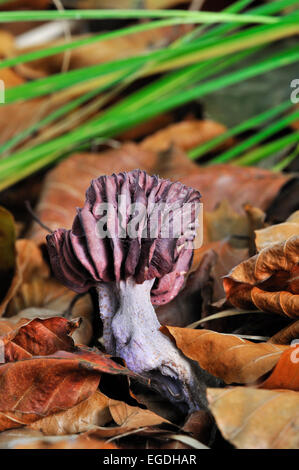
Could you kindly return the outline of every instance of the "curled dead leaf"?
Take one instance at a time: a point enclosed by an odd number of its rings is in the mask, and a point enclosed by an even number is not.
[[[229,275],[224,278],[224,287],[227,298],[233,305],[239,308],[251,308],[255,306],[259,309],[267,312],[274,312],[294,318],[298,317],[299,311],[299,283],[298,279],[299,267],[299,236],[295,236],[288,239],[284,242],[278,243],[265,248],[258,254],[241,263],[232,270]]]
[[[217,424],[221,432],[226,439],[239,449],[299,449],[299,435],[298,431],[299,423],[299,417],[298,413],[299,405],[299,393],[294,391],[266,390],[247,387],[235,387],[226,389],[207,389],[207,396],[210,408],[215,418]]]
[[[264,228],[255,231],[255,242],[257,250],[259,251],[276,243],[282,242],[293,236],[299,236],[299,211],[296,211],[284,222],[280,224],[274,225]]]

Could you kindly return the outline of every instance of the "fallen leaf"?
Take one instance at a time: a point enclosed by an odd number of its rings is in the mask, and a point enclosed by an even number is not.
[[[294,212],[285,222],[280,224],[274,225],[255,231],[255,242],[257,250],[259,251],[276,243],[282,242],[293,236],[299,236],[299,211]]]
[[[218,426],[225,439],[226,439],[239,449],[299,449],[299,435],[298,431],[299,423],[299,417],[298,413],[299,403],[299,393],[293,391],[267,390],[245,387],[235,387],[227,389],[207,389],[207,396],[210,408],[216,420]]]
[[[146,150],[160,152],[164,152],[168,150],[173,146],[177,146],[181,149],[186,151],[202,144],[222,134],[226,131],[226,127],[214,121],[208,120],[186,120],[178,123],[172,124],[148,137],[141,142],[141,147]],[[230,138],[228,143],[231,144],[232,140]],[[186,168],[187,166],[187,157],[186,159]]]
[[[55,317],[43,320],[37,319],[25,322],[17,328],[10,331],[4,336],[1,336],[1,340],[5,353],[5,363],[27,359],[33,356],[47,356],[61,350],[70,351],[74,350],[74,342],[71,336],[74,330],[80,326],[80,321],[69,321],[60,317]]]
[[[50,449],[48,450],[57,449],[117,449],[118,447],[113,443],[112,443],[97,439],[93,439],[88,436],[75,435],[67,438],[65,437],[44,437],[41,439],[30,439],[22,441],[15,440],[13,449]]]
[[[22,284],[7,306],[6,313],[11,323],[16,323],[23,318],[33,319],[37,317],[40,318],[47,318],[65,315],[68,319],[81,317],[81,323],[80,328],[76,329],[73,335],[75,343],[88,345],[93,335],[92,321],[93,311],[93,306],[91,298],[89,294],[79,297],[76,301],[76,294],[59,283],[56,279],[50,278],[45,279],[37,277],[33,277],[31,281]],[[71,306],[75,299],[75,304]],[[1,320],[0,322],[0,330],[1,328]]]
[[[135,406],[131,406],[123,402],[115,400],[109,400],[109,407],[111,415],[117,425],[130,429],[137,429],[140,427],[153,426],[161,424],[167,422],[165,419],[151,411],[140,408]]]
[[[271,373],[269,377],[259,385],[260,388],[271,389],[288,389],[293,390],[299,392],[299,347],[294,344],[285,351],[284,351],[274,369]]]
[[[16,236],[15,229],[15,225],[13,217],[7,210],[0,206],[0,305],[3,299],[7,293],[9,287],[11,283],[14,271],[15,265],[15,240]]]
[[[299,289],[298,274],[299,270],[298,266],[299,258],[299,237],[295,236],[288,239],[284,242],[278,243],[265,248],[259,254],[244,261],[233,269],[224,279],[224,287],[227,298],[233,305],[239,308],[251,308],[255,306],[260,310],[282,314],[294,318],[298,317],[299,309]]]
[[[195,361],[205,370],[213,375],[222,379],[228,384],[233,383],[254,383],[261,377],[268,372],[274,367],[287,346],[277,345],[269,343],[254,343],[243,339],[233,334],[225,334],[203,329],[197,330],[167,326],[162,328],[163,332],[169,335],[174,339],[177,346],[186,356]]]
[[[146,52],[165,47],[185,33],[189,25],[178,25],[175,27],[168,26],[152,30],[148,30],[127,35],[122,37],[103,40],[99,43],[94,43],[79,47],[71,51],[68,67],[71,70],[99,64],[142,54],[146,54]],[[41,77],[61,72],[65,53],[61,53],[31,62],[25,63],[26,67],[22,67],[21,70],[26,79]],[[49,42],[49,46],[55,47],[64,44],[65,38]],[[23,53],[31,52],[40,49],[44,46],[37,46],[20,50]],[[76,35],[72,34],[72,40],[78,40],[87,39],[90,35]]]
[[[34,357],[25,360],[3,364],[0,368],[1,389],[0,394],[0,431],[12,428],[30,424],[48,415],[66,410],[75,406],[92,395],[96,391],[102,373],[119,374],[134,376],[129,370],[117,364],[103,353],[85,348],[76,348],[73,352],[59,351],[53,355]]]
[[[15,247],[16,253],[16,263],[14,275],[9,288],[5,296],[0,303],[0,316],[4,314],[8,304],[13,298],[19,290],[22,285],[35,277],[44,278],[48,278],[50,271],[48,266],[44,260],[41,251],[35,244],[35,243],[29,240],[23,240],[21,239],[16,241]]]
[[[242,213],[244,205],[248,204],[266,211],[275,197],[282,187],[291,177],[288,175],[271,171],[256,167],[241,167],[234,165],[223,164],[203,167],[199,167],[199,171],[191,173],[183,178],[181,182],[187,185],[199,190],[203,196],[203,202],[205,210],[212,211],[222,200],[226,199],[235,211]]]
[[[32,429],[40,431],[45,435],[62,435],[82,433],[94,426],[104,426],[112,419],[108,404],[109,400],[105,395],[97,391],[91,397],[77,405],[65,411],[58,413],[52,415],[37,421],[29,426]]]

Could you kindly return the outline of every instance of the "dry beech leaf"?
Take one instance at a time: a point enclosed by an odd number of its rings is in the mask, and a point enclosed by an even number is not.
[[[156,155],[148,151],[142,150],[135,144],[124,144],[121,148],[107,151],[97,154],[77,154],[68,158],[56,166],[53,170],[49,172],[45,180],[40,200],[36,210],[37,214],[42,221],[53,230],[62,227],[71,228],[74,217],[76,213],[76,207],[80,207],[84,204],[86,188],[89,186],[91,180],[105,174],[117,173],[121,171],[128,171],[138,168],[143,169],[149,172],[154,165],[156,160]],[[28,236],[34,240],[39,244],[44,243],[46,232],[35,222]]]
[[[74,352],[60,351],[52,355],[35,357],[21,361],[6,363],[0,367],[1,390],[0,395],[0,431],[7,429],[30,424],[46,416],[72,408],[92,395],[96,391],[102,373],[119,374],[134,376],[130,371],[111,360],[107,355],[84,348],[76,348]]]
[[[227,298],[233,305],[239,308],[252,308],[255,306],[260,310],[282,314],[293,318],[297,318],[299,314],[299,280],[298,276],[299,272],[299,236],[294,236],[283,242],[275,244],[265,248],[258,254],[243,262],[234,268],[224,280],[224,286]]]
[[[40,318],[48,318],[62,315],[67,312],[76,294],[62,285],[55,279],[33,278],[32,281],[22,284],[14,297],[10,301],[6,310],[6,316],[8,316],[11,323],[17,323],[24,317],[29,319]],[[76,318],[80,317],[81,321],[80,328],[76,329],[73,335],[74,343],[84,344],[88,345],[92,337],[93,331],[92,325],[93,305],[90,295],[86,294],[78,299],[72,308],[71,313],[68,317]]]
[[[51,0],[13,0],[2,5],[1,6],[0,10],[5,10],[24,9],[37,9],[37,10],[46,8],[50,3]]]
[[[255,382],[274,367],[287,346],[276,345],[269,343],[253,343],[232,334],[225,334],[219,333],[209,330],[195,330],[187,328],[169,327],[163,327],[162,331],[169,334],[175,341],[177,346],[186,356],[195,361],[205,370],[228,383],[243,383],[249,384]]]
[[[95,436],[99,438],[109,438],[122,435],[133,431],[140,430],[140,434],[144,435],[156,433],[159,429],[155,427],[164,423],[168,423],[168,421],[149,410],[145,410],[138,407],[128,406],[127,403],[110,400],[109,407],[110,412],[117,426],[102,427],[98,427],[90,432],[91,437]]]
[[[283,223],[271,226],[255,231],[255,242],[257,250],[259,251],[276,243],[285,241],[292,236],[299,236],[299,211],[296,211]]]
[[[108,405],[109,400],[105,395],[97,391],[91,397],[70,409],[41,419],[30,425],[30,428],[36,430],[40,431],[45,435],[63,435],[81,433],[86,431],[94,426],[104,426],[112,420]]]
[[[272,389],[288,389],[293,390],[299,392],[299,349],[298,344],[293,346],[292,346],[283,352],[277,364],[269,377],[259,385],[261,388]]]
[[[12,280],[14,272],[15,266],[15,241],[16,235],[15,224],[14,219],[10,212],[4,208],[0,206],[0,303],[6,295]]]
[[[5,363],[9,362],[18,361],[30,358],[35,355],[44,356],[50,355],[60,350],[71,351],[75,348],[71,335],[75,329],[79,327],[81,321],[69,321],[60,317],[57,317],[43,320],[37,319],[29,321],[24,320],[22,324],[8,332],[8,333],[0,338],[4,346],[5,358]]]
[[[153,426],[168,422],[166,420],[153,412],[149,410],[147,410],[134,406],[127,405],[125,402],[114,400],[109,400],[109,407],[111,415],[116,424],[122,427],[133,429],[137,429],[141,427]]]
[[[44,320],[35,319],[25,324],[1,337],[5,347],[5,363],[0,366],[0,379],[1,383],[0,398],[0,431],[29,424],[45,416],[71,408],[92,395],[97,389],[101,373],[133,375],[130,371],[114,362],[106,355],[98,351],[85,348],[76,348],[70,335],[79,324],[78,322],[70,322],[62,318],[58,317]]]
[[[50,436],[46,436],[41,432],[28,427],[5,431],[0,433],[0,448],[3,449],[76,449],[86,449],[90,448],[101,449],[107,448],[112,449],[117,448],[114,444],[95,439],[91,439],[88,435]]]
[[[44,437],[41,439],[33,439],[21,441],[15,440],[13,449],[50,449],[48,450],[57,449],[117,449],[118,447],[113,443],[107,442],[103,440],[93,439],[88,436],[75,435],[71,437]]]
[[[236,447],[240,449],[299,449],[299,417],[298,413],[299,405],[299,393],[294,391],[266,390],[247,387],[235,387],[227,389],[207,389],[207,395],[210,408],[216,420],[217,425],[224,437]]]
[[[179,25],[175,27],[167,27],[157,28],[153,31],[149,30],[131,34],[118,38],[110,39],[76,48],[71,51],[69,66],[69,70],[81,68],[141,54],[166,46],[184,34],[188,30],[188,25]],[[45,76],[60,72],[63,64],[64,53],[52,56],[27,63],[25,68],[21,69],[27,79]],[[59,46],[65,43],[65,39],[59,39],[49,43],[49,46]],[[72,40],[78,40],[87,39],[90,35],[73,35]],[[22,53],[38,50],[42,47],[39,46],[35,48],[22,49]]]
[[[4,298],[0,303],[0,317],[5,311],[8,304],[13,298],[21,287],[23,283],[29,282],[33,277],[48,278],[50,272],[49,268],[43,259],[41,251],[35,244],[35,243],[29,240],[24,240],[20,239],[15,243],[16,255],[16,260],[15,273],[10,286]]]
[[[169,141],[165,151],[160,153],[155,169],[161,177],[173,180],[179,179],[183,184],[194,188],[200,191],[202,195],[202,201],[204,205],[204,210],[209,211],[213,211],[221,201],[227,200],[233,209],[239,213],[244,214],[244,205],[248,204],[261,210],[266,211],[284,185],[292,178],[292,176],[256,167],[242,167],[234,165],[225,164],[221,164],[202,167],[191,161],[187,156],[182,147],[179,148],[173,147]],[[141,143],[141,147],[146,149],[155,150],[150,147],[148,139],[154,138],[155,134]],[[198,134],[197,139],[201,138]]]
[[[186,151],[192,148],[200,145],[222,134],[226,131],[226,127],[214,121],[208,120],[186,120],[178,123],[171,124],[165,128],[144,139],[141,145],[143,149],[159,152],[164,152],[173,146],[177,146],[181,149]],[[230,139],[228,143],[232,143]]]
[[[243,213],[243,206],[248,203],[265,211],[282,187],[290,178],[290,176],[255,167],[241,167],[225,164],[199,168],[197,173],[193,172],[183,178],[180,182],[199,190],[203,196],[203,202],[205,210],[211,211],[224,199],[228,200],[234,210],[240,213]]]

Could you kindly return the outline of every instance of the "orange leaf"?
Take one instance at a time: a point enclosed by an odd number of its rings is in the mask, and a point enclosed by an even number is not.
[[[288,389],[292,390],[299,391],[299,346],[295,347],[291,347],[284,351],[279,360],[273,371],[269,377],[259,385],[260,388],[273,389]]]
[[[162,329],[163,332],[168,332],[174,339],[178,348],[189,358],[198,362],[203,369],[229,383],[252,383],[256,381],[275,366],[279,358],[287,346],[276,345],[269,343],[253,343],[232,334],[223,334],[208,330],[197,330],[167,326]]]

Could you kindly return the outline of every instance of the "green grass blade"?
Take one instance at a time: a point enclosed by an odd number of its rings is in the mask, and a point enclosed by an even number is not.
[[[219,163],[223,163],[231,160],[237,157],[249,149],[255,146],[264,140],[274,135],[282,130],[294,121],[299,119],[299,111],[296,111],[273,123],[264,129],[247,139],[246,139],[238,145],[216,157],[208,163],[210,164]]]
[[[281,150],[292,144],[299,143],[299,132],[295,132],[293,133],[275,140],[256,149],[249,152],[240,158],[236,160],[234,160],[234,164],[237,164],[243,166],[254,165]]]
[[[225,142],[228,138],[233,137],[241,133],[245,132],[261,125],[279,115],[293,106],[290,100],[288,100],[279,104],[279,105],[249,119],[245,121],[213,139],[195,148],[188,152],[189,157],[192,159],[196,159],[201,157],[217,147],[221,144]]]
[[[193,18],[198,22],[206,23],[235,22],[246,24],[250,23],[273,24],[277,22],[277,18],[267,16],[242,14],[241,15],[230,13],[219,13],[203,12],[180,10],[149,10],[145,9],[133,10],[119,10],[85,10],[70,10],[48,11],[28,11],[24,12],[20,11],[5,12],[1,12],[0,23],[11,22],[64,20],[68,19],[73,20],[95,20],[120,19],[155,18]]]

